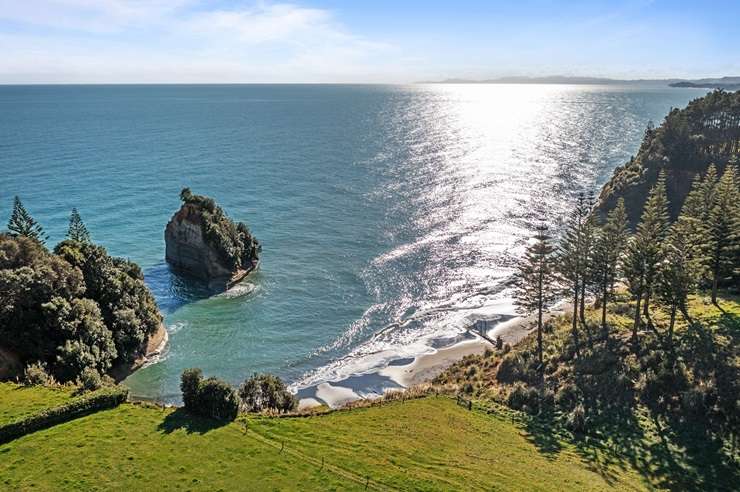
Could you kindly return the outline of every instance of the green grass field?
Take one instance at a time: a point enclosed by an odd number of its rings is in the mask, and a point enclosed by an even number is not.
[[[0,426],[40,410],[60,404],[71,397],[71,389],[65,388],[50,388],[41,386],[27,387],[18,385],[11,383],[0,383]]]
[[[292,418],[249,417],[234,423],[215,427],[208,421],[190,418],[181,410],[164,410],[127,404],[38,432],[0,446],[0,487],[9,490],[30,490],[89,489],[112,490],[153,488],[157,490],[333,490],[368,489],[443,490],[639,490],[647,488],[636,471],[616,458],[607,467],[596,468],[573,446],[561,441],[558,453],[544,452],[531,434],[504,411],[490,414],[480,410],[468,411],[447,397],[432,397],[310,417]]]

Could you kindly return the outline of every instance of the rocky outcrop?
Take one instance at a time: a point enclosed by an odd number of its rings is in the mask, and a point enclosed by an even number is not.
[[[658,128],[648,128],[638,153],[625,165],[617,168],[609,182],[603,187],[599,199],[598,210],[602,216],[615,206],[619,198],[624,198],[631,226],[637,225],[649,190],[656,184],[660,171],[665,174],[671,219],[676,218],[696,176],[705,173],[710,164],[714,164],[721,175],[726,165],[740,162],[740,92],[732,93],[715,90],[704,97],[692,100],[685,109],[673,109]]]
[[[175,270],[208,282],[215,287],[228,287],[243,278],[258,265],[259,244],[251,235],[244,223],[234,223],[212,199],[192,194],[188,188],[181,193],[183,204],[168,223],[165,230],[166,260]]]
[[[195,206],[191,204],[184,204],[168,223],[165,230],[166,261],[176,269],[196,277],[207,280],[217,278],[230,278],[233,273],[230,267],[223,264],[218,253],[206,243],[203,233],[202,216]]]

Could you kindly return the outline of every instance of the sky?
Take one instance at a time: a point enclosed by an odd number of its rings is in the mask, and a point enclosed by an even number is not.
[[[740,75],[740,0],[622,0],[562,1],[546,0],[484,1],[384,0],[364,1],[301,0],[292,2],[237,0],[0,0],[0,83],[296,83],[305,82],[400,83],[451,78],[483,79],[504,76],[574,75],[619,78],[690,78]]]

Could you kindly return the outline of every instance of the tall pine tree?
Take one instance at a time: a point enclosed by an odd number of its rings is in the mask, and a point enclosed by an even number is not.
[[[597,229],[596,216],[593,212],[594,200],[594,194],[590,193],[586,196],[584,204],[586,216],[581,229],[581,239],[580,252],[582,264],[581,282],[579,300],[579,317],[580,323],[586,333],[589,346],[593,347],[593,338],[585,316],[586,295],[593,292],[598,283],[596,276],[594,261],[594,251]]]
[[[658,272],[656,286],[656,291],[658,299],[669,308],[668,345],[673,353],[673,338],[676,315],[679,311],[688,320],[687,300],[689,294],[695,290],[702,273],[702,253],[693,242],[689,233],[690,222],[679,218],[670,228],[669,234],[662,246],[663,252],[663,259]]]
[[[708,264],[711,277],[711,298],[713,303],[717,303],[717,292],[720,281],[725,277],[731,277],[734,273],[736,255],[738,246],[737,241],[740,234],[737,230],[738,225],[737,216],[737,209],[740,205],[740,193],[734,167],[728,166],[716,185],[714,191],[712,205],[708,214],[706,229],[707,233]]]
[[[67,234],[67,237],[72,240],[84,243],[90,243],[90,235],[78,212],[76,208],[73,208],[70,217],[69,226]]]
[[[515,277],[515,285],[514,298],[519,312],[526,315],[537,314],[537,345],[540,377],[544,377],[543,347],[543,317],[544,309],[555,300],[554,257],[553,259],[554,249],[546,224],[542,223],[537,228],[533,243],[528,246]]]
[[[588,220],[591,210],[585,195],[581,193],[577,199],[576,205],[570,214],[562,237],[558,246],[557,257],[557,265],[559,273],[568,285],[567,290],[573,298],[571,331],[576,355],[580,354],[580,345],[578,329],[578,317],[582,288],[585,278],[586,261],[584,251],[584,228]]]
[[[607,305],[613,295],[614,287],[622,257],[626,247],[629,235],[628,228],[628,220],[624,200],[620,197],[615,208],[610,211],[604,224],[597,232],[594,248],[592,269],[594,278],[598,286],[598,293],[601,303],[601,326],[603,339],[608,339],[608,329],[606,321]]]
[[[654,286],[659,266],[662,260],[663,250],[661,246],[668,231],[668,213],[664,174],[660,173],[657,184],[651,189],[648,197],[639,223],[636,232],[629,243],[626,256],[623,265],[623,269],[629,290],[636,302],[632,339],[636,351],[638,347],[637,333],[641,325],[640,309],[644,300],[643,310],[648,319],[649,326],[653,328],[649,318],[649,303]]]
[[[7,227],[11,234],[28,237],[36,240],[44,245],[48,238],[40,224],[37,223],[24,207],[19,197],[15,195],[13,210],[10,218]]]
[[[643,313],[650,323],[649,307],[659,266],[663,258],[662,244],[669,230],[668,202],[666,193],[665,176],[661,170],[656,184],[649,193],[637,231],[637,235],[642,237],[642,252],[645,264],[645,289]]]

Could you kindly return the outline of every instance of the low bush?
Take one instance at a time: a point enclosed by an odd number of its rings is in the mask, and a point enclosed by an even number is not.
[[[531,414],[536,414],[540,412],[541,408],[552,404],[553,395],[551,391],[541,391],[534,387],[528,386],[522,383],[516,383],[510,391],[505,401],[506,405],[515,410],[521,410]]]
[[[46,428],[104,409],[113,408],[126,401],[128,394],[128,388],[118,386],[111,388],[107,388],[69,400],[61,405],[45,409],[9,423],[0,427],[0,442],[7,442],[32,432]]]
[[[529,400],[529,393],[526,386],[520,383],[516,383],[513,387],[509,393],[507,398],[506,403],[510,408],[517,410],[522,410],[527,404]]]
[[[497,381],[504,383],[510,384],[518,381],[531,383],[537,381],[538,377],[536,367],[537,361],[532,358],[525,357],[528,354],[516,353],[510,353],[503,358],[499,366],[496,376]]]
[[[554,397],[554,402],[561,411],[570,411],[576,407],[582,400],[582,394],[579,388],[574,383],[566,383],[557,390]]]
[[[27,366],[24,371],[24,384],[29,386],[38,385],[50,385],[55,383],[54,378],[46,371],[46,365],[40,362],[36,362]]]
[[[284,383],[276,376],[269,374],[256,374],[247,380],[240,386],[239,395],[245,410],[251,412],[259,412],[265,410],[274,410],[280,412],[285,412],[294,410],[297,406],[298,402],[295,396],[288,391]]]
[[[202,381],[199,389],[198,400],[198,407],[201,415],[210,417],[219,420],[231,421],[237,417],[239,409],[239,402],[235,391],[226,383],[216,378],[209,378]]]
[[[578,434],[582,434],[586,432],[588,423],[585,408],[580,402],[567,416],[565,420],[565,425],[570,431]]]
[[[90,367],[86,367],[82,372],[77,381],[81,392],[88,392],[95,391],[99,389],[103,386],[103,381],[98,371]]]

